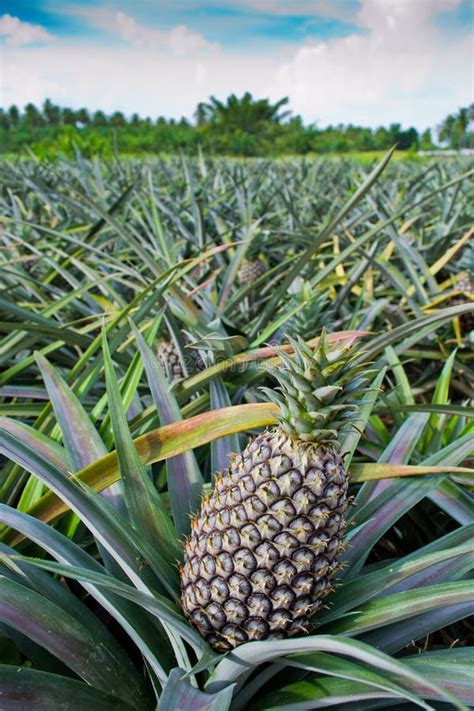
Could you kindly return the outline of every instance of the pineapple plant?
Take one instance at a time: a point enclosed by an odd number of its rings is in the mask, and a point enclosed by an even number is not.
[[[241,285],[249,285],[253,283],[262,276],[265,275],[268,269],[264,261],[257,257],[245,259],[240,266],[238,273],[238,279]]]
[[[474,301],[474,283],[467,275],[456,284],[456,290],[461,293],[451,299],[449,303],[453,306],[465,304]],[[462,314],[460,318],[460,323],[462,332],[467,334],[474,330],[474,312]]]
[[[158,361],[160,365],[171,380],[185,378],[186,374],[180,354],[174,340],[161,339],[158,345],[157,352]],[[196,370],[200,371],[204,369],[205,365],[199,353],[196,349],[189,348],[185,353],[189,353]]]
[[[343,548],[348,481],[343,461],[339,453],[341,435],[346,432],[357,408],[357,401],[367,382],[367,376],[355,362],[355,348],[330,347],[324,331],[314,352],[303,341],[293,342],[295,358],[281,354],[283,367],[274,369],[273,374],[279,383],[278,391],[266,390],[268,397],[280,407],[279,425],[252,440],[241,454],[234,455],[227,470],[217,475],[212,493],[204,497],[200,512],[192,522],[192,529],[184,547],[184,564],[181,569],[182,605],[189,620],[217,651],[227,651],[247,641],[288,637],[305,631],[310,617],[322,606],[324,597],[332,590],[331,581],[338,567],[338,560]]]
[[[124,177],[144,171],[142,163],[62,162],[55,167],[57,185],[47,185],[38,162],[3,163],[1,275],[3,312],[0,437],[1,496],[0,624],[2,709],[74,708],[137,709],[217,708],[227,711],[333,707],[370,708],[466,708],[474,706],[469,614],[473,612],[471,487],[472,428],[465,384],[470,376],[467,349],[454,351],[438,329],[453,318],[440,313],[416,315],[416,300],[400,302],[406,283],[386,281],[388,262],[373,260],[370,280],[360,276],[365,247],[384,248],[391,235],[383,219],[374,222],[372,209],[392,215],[392,201],[407,212],[427,199],[431,209],[417,212],[410,249],[432,265],[471,222],[470,173],[446,202],[445,195],[457,179],[457,162],[443,161],[428,181],[414,181],[418,167],[401,161],[371,203],[364,198],[375,177],[360,186],[361,170],[349,161],[218,162],[201,175],[191,160],[184,180],[182,158],[149,163],[150,183],[125,194],[113,208],[118,218],[104,229],[71,235],[54,224],[81,225],[93,204],[83,204],[85,184],[96,186],[105,203],[124,189]],[[318,355],[299,342],[277,373],[282,390],[268,394],[281,405],[280,426],[259,436],[239,455],[238,434],[275,425],[275,405],[254,401],[266,369],[259,364],[276,353],[266,345],[270,332],[310,338],[325,324],[336,339],[352,339],[349,328],[376,333],[363,359],[374,360],[378,373],[362,402],[355,392],[366,388],[351,352],[336,347]],[[165,324],[181,345],[178,357],[192,354],[178,324],[192,326],[214,366],[198,383],[170,388],[151,347],[162,322],[160,298],[177,282],[205,325],[193,317]],[[222,226],[245,239],[250,212],[272,228],[247,254],[272,264],[272,290],[234,289],[233,277],[242,252],[222,249]],[[182,541],[193,519],[200,594],[215,596],[200,609],[226,616],[224,629],[183,608],[177,561],[192,575]],[[189,235],[194,256],[219,247],[208,259],[216,279],[196,290],[179,256]],[[354,287],[337,295],[342,308],[316,308],[327,277],[341,263]],[[34,282],[26,278],[15,262],[15,250],[31,243],[43,268]],[[33,187],[52,212],[42,211],[40,225],[26,224],[21,204]],[[289,285],[302,272],[311,286],[308,303],[295,316]],[[324,220],[324,208],[347,198],[346,206],[332,225]],[[211,511],[207,518],[195,513],[215,471],[223,472],[202,505]],[[317,262],[299,250],[314,247],[318,225],[323,226]],[[469,272],[472,261],[459,262],[457,252],[451,260],[454,273]],[[105,320],[110,353],[93,335]],[[156,204],[164,226],[157,241],[156,219],[144,204]],[[412,263],[397,259],[400,276],[413,280]],[[205,576],[214,562],[225,569],[214,583]],[[100,299],[91,298],[91,275],[101,279]],[[342,251],[336,255],[327,236],[338,230]],[[347,508],[346,468],[357,505]],[[264,553],[263,571],[243,568]],[[220,543],[223,550],[203,553],[199,546]],[[239,193],[243,177],[249,199],[247,208]],[[357,426],[345,437],[358,402]],[[351,544],[342,550],[345,518]],[[338,567],[338,586],[326,599]],[[238,515],[248,511],[256,520],[242,521]],[[222,345],[228,346],[223,360],[215,356]],[[280,611],[273,618],[267,600]],[[48,364],[33,351],[48,353]]]
[[[283,325],[282,330],[284,330],[293,337],[301,337],[305,339],[312,337],[319,332],[324,325],[329,322],[332,316],[332,309],[327,292],[316,293],[309,282],[299,277],[293,283],[289,290],[291,297],[289,304],[289,308],[300,306],[300,310],[288,321]]]

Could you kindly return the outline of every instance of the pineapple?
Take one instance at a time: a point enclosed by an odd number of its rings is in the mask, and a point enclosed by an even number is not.
[[[294,342],[295,358],[280,354],[284,366],[272,372],[280,384],[278,392],[267,391],[268,396],[280,406],[279,425],[252,440],[241,454],[234,455],[228,469],[217,475],[212,493],[203,498],[201,511],[192,522],[191,533],[184,546],[184,564],[180,571],[182,587],[182,606],[188,619],[217,651],[227,651],[247,641],[287,637],[305,631],[310,617],[322,606],[324,597],[328,594],[343,546],[348,482],[342,458],[338,453],[341,434],[347,431],[357,409],[356,398],[365,389],[367,374],[360,373],[363,367],[354,363],[356,356],[352,348],[330,348],[324,331],[314,352],[302,341]]]
[[[242,262],[238,272],[238,278],[240,283],[246,285],[251,284],[264,275],[267,271],[267,266],[262,260],[258,258],[247,259]]]
[[[180,357],[178,351],[174,342],[163,339],[158,344],[157,354],[159,363],[163,369],[172,379],[185,377]]]
[[[458,282],[455,289],[461,293],[450,300],[450,305],[462,305],[474,301],[474,283],[467,276]],[[468,313],[460,316],[461,329],[463,333],[468,333],[474,329],[474,313]]]
[[[158,345],[157,354],[159,363],[163,369],[168,375],[171,380],[184,378],[186,375],[180,355],[174,341],[162,339]],[[205,365],[199,353],[196,349],[188,349],[195,368],[196,370],[200,371],[204,369]]]

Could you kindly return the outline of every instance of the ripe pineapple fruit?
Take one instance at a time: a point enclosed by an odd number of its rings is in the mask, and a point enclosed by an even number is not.
[[[267,272],[267,265],[259,258],[245,259],[241,265],[238,272],[238,278],[240,283],[245,285],[253,283]]]
[[[278,392],[267,391],[268,396],[280,406],[280,424],[251,441],[242,453],[234,456],[228,469],[216,476],[213,492],[203,498],[201,511],[192,522],[191,533],[184,546],[184,564],[180,571],[182,587],[182,607],[190,621],[217,651],[227,651],[247,641],[287,637],[305,631],[310,616],[321,607],[323,599],[331,589],[331,580],[337,568],[344,534],[348,484],[346,471],[338,451],[340,435],[347,430],[357,409],[355,398],[365,389],[367,374],[361,374],[362,366],[353,364],[356,354],[352,348],[330,348],[324,332],[314,353],[302,340],[295,344],[295,358],[280,354],[284,366],[273,371],[280,384]]]

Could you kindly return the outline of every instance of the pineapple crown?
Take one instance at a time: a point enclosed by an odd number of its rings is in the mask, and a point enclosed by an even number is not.
[[[289,339],[294,349],[294,359],[283,353],[279,354],[283,365],[269,370],[278,381],[280,386],[275,390],[262,388],[270,400],[280,407],[280,428],[286,433],[298,439],[319,444],[330,444],[337,447],[340,435],[348,431],[361,403],[360,395],[366,391],[370,375],[373,371],[367,369],[367,365],[355,362],[361,355],[353,346],[346,347],[335,344],[332,348],[323,329],[316,349],[312,350],[300,337],[297,341]]]

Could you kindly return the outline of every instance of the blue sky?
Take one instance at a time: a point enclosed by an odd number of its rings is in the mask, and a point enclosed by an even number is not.
[[[420,128],[436,124],[445,114],[473,101],[474,0],[219,0],[25,0],[0,0],[0,104],[41,103],[47,96],[60,104],[156,116],[191,116],[197,103],[212,94],[220,97],[249,90],[256,96],[289,97],[291,109],[309,121],[323,125],[349,121],[373,126],[397,121]]]
[[[253,45],[257,47],[262,43],[277,42],[294,43],[313,37],[326,39],[345,35],[358,29],[354,22],[359,4],[358,0],[339,0],[340,8],[335,11],[335,16],[327,16],[323,9],[322,15],[312,11],[313,2],[302,2],[296,12],[291,8],[291,2],[280,3],[285,12],[276,12],[271,6],[279,3],[258,4],[233,2],[198,2],[191,0],[176,0],[157,2],[146,0],[112,0],[102,3],[92,0],[85,2],[49,0],[1,0],[0,7],[1,12],[16,16],[29,23],[41,26],[65,39],[80,38],[87,42],[97,37],[92,23],[88,21],[86,16],[75,12],[79,8],[93,10],[101,7],[114,11],[121,11],[144,25],[154,26],[169,30],[181,23],[201,33],[211,41],[234,46]],[[110,41],[103,32],[101,38]]]

